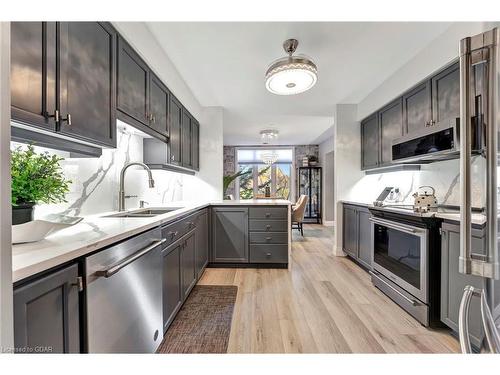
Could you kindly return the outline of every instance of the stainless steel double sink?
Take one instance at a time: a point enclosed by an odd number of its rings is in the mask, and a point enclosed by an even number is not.
[[[142,218],[153,217],[171,212],[181,209],[183,207],[176,207],[172,208],[154,208],[140,209],[132,211],[121,212],[114,214],[108,215],[102,217],[109,218]]]

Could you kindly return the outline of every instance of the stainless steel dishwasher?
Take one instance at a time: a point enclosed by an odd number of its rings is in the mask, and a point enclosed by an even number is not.
[[[161,249],[163,241],[161,237],[161,229],[157,228],[136,236],[85,258],[87,330],[86,341],[88,353],[154,353],[163,339],[162,292],[162,272]]]

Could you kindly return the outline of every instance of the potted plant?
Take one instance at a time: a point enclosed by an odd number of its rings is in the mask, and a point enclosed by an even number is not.
[[[65,202],[65,195],[69,190],[69,185],[71,182],[64,177],[60,163],[64,159],[56,155],[51,155],[47,152],[37,154],[34,149],[33,145],[29,145],[25,150],[19,147],[11,151],[12,206],[12,225],[21,224],[33,220],[33,207],[39,203],[56,203]]]

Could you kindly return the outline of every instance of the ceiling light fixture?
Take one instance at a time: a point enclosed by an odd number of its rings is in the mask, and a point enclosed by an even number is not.
[[[283,47],[288,56],[274,61],[269,67],[266,73],[266,88],[272,93],[279,95],[292,95],[301,93],[306,91],[313,87],[317,80],[317,68],[315,64],[311,59],[304,55],[300,55],[292,56],[298,45],[298,40],[294,39],[288,39],[283,43]]]
[[[272,165],[273,164],[277,161],[279,156],[274,150],[270,150],[270,151],[263,152],[261,157],[263,162],[268,165]]]
[[[268,144],[269,144],[273,141],[278,138],[279,133],[277,130],[271,129],[265,129],[260,132],[261,138],[262,143],[267,145]]]

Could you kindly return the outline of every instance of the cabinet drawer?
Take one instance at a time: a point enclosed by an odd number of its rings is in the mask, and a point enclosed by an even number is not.
[[[286,232],[288,229],[288,221],[280,220],[250,220],[249,227],[250,231],[263,232]]]
[[[181,220],[169,224],[162,228],[162,238],[167,239],[163,246],[165,247],[171,244],[177,240],[196,227],[196,216],[193,214]]]
[[[254,244],[250,246],[250,256],[249,258],[251,263],[288,263],[288,245],[266,244]]]
[[[250,243],[261,244],[267,244],[265,243],[274,244],[288,244],[288,232],[251,232],[250,235]]]
[[[282,220],[286,220],[288,211],[287,207],[250,207],[249,212],[249,219],[269,219]]]

